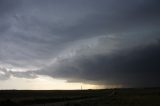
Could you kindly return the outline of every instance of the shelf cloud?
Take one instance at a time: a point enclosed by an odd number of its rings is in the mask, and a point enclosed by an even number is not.
[[[158,0],[102,0],[46,0],[16,0],[12,1],[8,0],[1,0],[0,3],[0,80],[4,80],[8,79],[12,76],[20,78],[37,78],[40,74],[59,79],[64,79],[70,82],[81,82],[97,84],[122,85],[128,87],[160,86],[160,78],[158,77],[160,74],[160,29],[160,1]]]

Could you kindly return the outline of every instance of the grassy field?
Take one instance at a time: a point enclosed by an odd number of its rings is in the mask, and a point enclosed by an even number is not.
[[[160,106],[160,88],[152,88],[144,89],[140,88],[142,89],[119,89],[91,90],[46,90],[32,90],[1,90],[0,93],[0,106]]]

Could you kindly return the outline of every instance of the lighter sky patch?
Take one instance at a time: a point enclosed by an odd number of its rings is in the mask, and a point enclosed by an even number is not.
[[[81,85],[82,87],[82,89],[96,89],[105,88],[105,85],[100,85],[102,86],[89,84],[81,83],[67,83],[66,80],[60,80],[45,76],[40,76],[37,78],[33,79],[21,78],[17,78],[12,76],[10,79],[6,80],[0,80],[0,89],[12,89],[23,90],[27,89],[34,90],[40,89],[38,90],[73,90],[71,89],[76,90],[74,89],[79,90],[81,90]]]

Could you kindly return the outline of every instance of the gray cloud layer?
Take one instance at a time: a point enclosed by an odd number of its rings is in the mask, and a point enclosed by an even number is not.
[[[0,4],[0,73],[1,79],[7,79],[12,75],[18,77],[34,78],[38,75],[47,75],[53,77],[64,79],[75,82],[84,80],[89,83],[120,84],[128,86],[159,86],[160,79],[157,77],[159,74],[159,45],[160,11],[160,0],[121,0],[123,1],[115,0],[67,0],[69,1],[61,0],[16,0],[12,1],[8,0],[1,0]]]
[[[76,82],[75,81],[83,82],[87,81],[91,83],[104,83],[112,85],[116,84],[119,85],[121,84],[125,86],[136,87],[158,86],[160,85],[159,80],[160,82],[159,74],[160,76],[160,61],[159,57],[160,51],[160,44],[158,41],[157,43],[142,47],[133,48],[128,50],[116,51],[116,53],[107,55],[103,54],[87,56],[82,55],[74,57],[74,58],[65,59],[60,61],[59,62],[57,66],[50,67],[46,69],[39,72],[39,74],[44,74],[58,78],[68,79],[68,81]],[[54,70],[56,71],[51,71]]]

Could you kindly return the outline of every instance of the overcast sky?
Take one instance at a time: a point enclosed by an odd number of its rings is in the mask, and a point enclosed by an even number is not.
[[[120,85],[124,87],[145,87],[160,86],[160,10],[160,0],[0,0],[0,83],[1,88],[11,89],[12,88],[21,88],[23,83],[19,85],[15,83],[16,87],[9,86],[12,79],[18,79],[14,82],[18,82],[23,79],[24,81],[31,80],[26,83],[32,83],[32,80],[43,79],[42,75],[49,78],[46,82],[53,79],[60,80],[64,80],[70,83],[81,83],[111,86]],[[26,87],[26,89],[32,89],[32,87]],[[4,84],[8,86],[3,87]],[[37,81],[36,83],[42,83]]]

